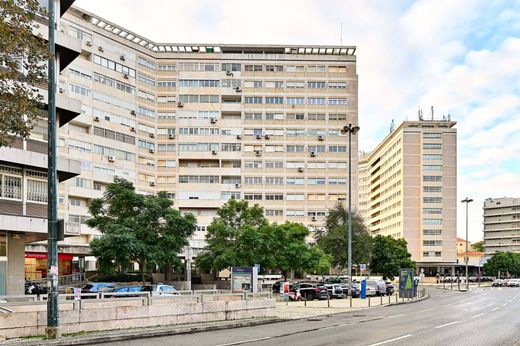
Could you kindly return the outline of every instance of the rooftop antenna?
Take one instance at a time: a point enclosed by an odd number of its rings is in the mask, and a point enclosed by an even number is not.
[[[421,122],[423,119],[423,113],[421,109],[420,108],[419,106],[418,113],[418,118]]]
[[[431,106],[431,119],[433,122],[434,118],[434,108],[435,107]]]
[[[342,20],[340,23],[340,45],[342,45]]]
[[[449,109],[448,111],[447,120],[450,121],[451,121],[451,116],[449,112]]]
[[[394,119],[392,119],[391,122],[390,129],[390,133],[392,133],[394,131],[395,127]]]

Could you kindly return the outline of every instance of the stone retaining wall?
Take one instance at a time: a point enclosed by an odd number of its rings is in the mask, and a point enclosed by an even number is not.
[[[65,301],[60,303],[60,324],[62,334],[75,333],[83,331],[92,331],[133,328],[190,323],[232,320],[247,318],[255,318],[272,317],[276,316],[276,305],[274,299],[264,298],[249,298],[245,301],[240,296],[206,296],[201,300],[196,300],[191,297],[181,298],[174,298],[124,299],[84,300],[80,302],[70,302]],[[40,335],[44,335],[47,322],[47,316],[44,303],[37,304],[14,306],[8,307],[16,312],[12,314],[0,314],[0,338],[10,338]]]

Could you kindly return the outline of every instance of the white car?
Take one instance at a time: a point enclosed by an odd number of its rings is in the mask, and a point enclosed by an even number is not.
[[[507,282],[507,286],[510,287],[520,287],[520,279],[511,279]]]
[[[153,296],[158,296],[162,295],[167,296],[180,296],[180,294],[176,289],[174,286],[161,284],[153,284],[151,285],[146,285],[141,288],[141,292],[151,292],[152,297]]]

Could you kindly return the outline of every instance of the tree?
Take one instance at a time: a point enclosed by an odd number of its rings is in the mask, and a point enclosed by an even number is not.
[[[520,254],[516,253],[508,252],[498,252],[493,255],[484,265],[484,271],[489,275],[498,275],[499,272],[506,275],[515,275],[520,276]]]
[[[281,271],[286,275],[289,270],[310,271],[322,271],[326,265],[329,270],[330,266],[329,257],[316,247],[312,247],[305,242],[310,231],[303,225],[289,222],[279,225],[274,223],[270,224],[263,214],[263,209],[257,205],[249,206],[247,201],[239,201],[231,199],[217,211],[217,216],[208,227],[208,231],[206,235],[207,246],[197,258],[197,264],[203,271],[217,271],[234,266],[251,266],[258,263],[262,271],[277,270]]]
[[[44,10],[40,8],[38,0],[10,0],[0,2],[0,147],[10,145],[17,136],[27,138],[38,117],[41,117],[44,106],[42,95],[38,94],[37,86],[46,85],[48,79],[47,74],[47,66],[44,62],[50,57],[47,44],[40,35],[34,35],[33,31],[38,25],[34,21],[38,15],[44,15]]]
[[[415,268],[415,262],[411,260],[411,255],[407,250],[407,242],[402,238],[398,239],[388,236],[377,235],[373,240],[372,259],[371,257],[370,268],[372,273],[378,274],[382,275],[384,279],[388,278],[393,280],[394,276],[399,275],[399,268]]]
[[[196,229],[196,218],[191,214],[182,215],[179,211],[172,208],[173,203],[167,196],[165,192],[147,196],[136,193],[132,183],[116,177],[113,183],[108,185],[103,198],[93,200],[89,206],[89,211],[92,216],[87,222],[89,226],[97,229],[101,232],[101,237],[92,241],[90,245],[93,255],[99,258],[100,262],[105,268],[112,263],[120,267],[125,267],[131,262],[138,263],[144,283],[146,271],[166,266],[179,264],[178,253],[188,244],[188,240]]]
[[[338,203],[331,209],[330,209],[325,222],[325,230],[317,233],[317,240],[318,244],[324,251],[332,256],[332,265],[346,269],[348,260],[348,209],[342,203]],[[352,263],[369,263],[372,244],[372,239],[360,215],[354,212],[352,214]]]
[[[484,241],[482,240],[477,242],[476,242],[471,245],[474,251],[483,252],[484,252],[484,248],[483,245]]]

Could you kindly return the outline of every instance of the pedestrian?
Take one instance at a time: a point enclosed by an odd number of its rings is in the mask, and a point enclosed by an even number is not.
[[[439,284],[439,282],[440,276],[438,272],[436,275],[436,283]]]

